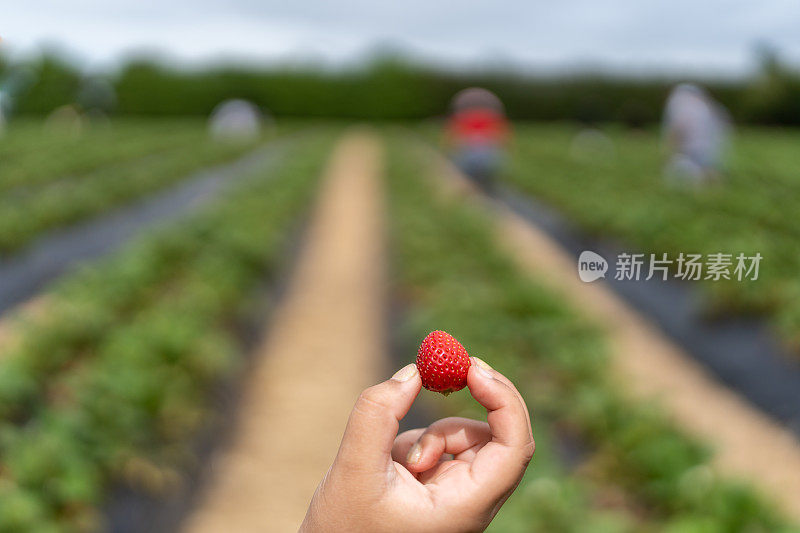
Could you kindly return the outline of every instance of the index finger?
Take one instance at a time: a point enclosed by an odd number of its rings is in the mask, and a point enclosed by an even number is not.
[[[479,358],[473,357],[467,379],[467,383],[472,396],[487,409],[487,418],[492,434],[492,441],[511,447],[525,446],[533,441],[529,414],[524,400],[510,380],[492,368]]]
[[[492,500],[503,501],[516,487],[533,455],[535,447],[526,407],[522,398],[510,382],[506,378],[479,359],[473,357],[473,363],[469,369],[467,384],[474,398],[487,409],[487,417],[492,437],[491,441],[478,452],[471,466],[471,472],[474,480],[481,486],[486,497]]]

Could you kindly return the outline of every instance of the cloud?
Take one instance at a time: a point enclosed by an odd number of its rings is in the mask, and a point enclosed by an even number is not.
[[[665,4],[633,0],[570,0],[554,3],[507,0],[477,3],[449,0],[408,0],[404,2],[378,2],[362,0],[308,0],[304,2],[241,0],[177,0],[155,4],[130,0],[103,2],[95,0],[75,0],[67,4],[53,0],[27,0],[25,10],[11,10],[4,14],[0,34],[15,49],[29,49],[44,41],[60,42],[92,62],[110,61],[129,50],[143,47],[163,49],[176,58],[195,60],[221,55],[273,59],[303,52],[336,61],[350,59],[377,42],[395,42],[421,55],[462,63],[484,58],[490,51],[515,62],[540,66],[595,63],[621,69],[708,69],[739,74],[751,66],[753,45],[767,40],[800,65],[800,33],[795,30],[800,17],[800,4],[795,0],[772,0],[763,2],[674,0]]]

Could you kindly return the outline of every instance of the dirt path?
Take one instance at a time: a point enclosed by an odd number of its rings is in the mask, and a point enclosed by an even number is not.
[[[26,321],[35,320],[43,317],[48,306],[49,301],[47,296],[37,296],[0,316],[0,358],[2,358],[2,354],[15,347],[19,340],[19,335],[22,324]]]
[[[753,407],[735,393],[718,382],[687,354],[663,334],[658,328],[636,312],[601,282],[584,283],[578,278],[575,259],[548,236],[503,205],[494,204],[498,238],[520,265],[551,285],[571,300],[571,305],[604,327],[610,340],[615,373],[633,397],[658,401],[676,424],[688,433],[711,445],[714,450],[713,466],[721,475],[746,479],[794,520],[800,521],[800,445],[791,433]],[[443,161],[440,174],[447,176],[451,189],[464,194],[469,186],[451,165]]]
[[[213,463],[209,487],[185,525],[185,532],[196,533],[297,531],[314,490],[335,455],[349,411],[361,390],[373,383],[387,371],[380,355],[384,349],[383,283],[384,267],[382,200],[379,178],[381,151],[377,140],[367,132],[352,132],[341,141],[329,162],[305,244],[284,300],[272,317],[268,334],[256,354],[256,360],[248,378],[233,441]]]

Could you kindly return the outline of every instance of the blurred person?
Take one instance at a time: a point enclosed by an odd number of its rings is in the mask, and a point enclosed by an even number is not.
[[[599,129],[591,127],[584,127],[575,134],[570,143],[569,152],[570,156],[573,160],[590,163],[601,161],[609,161],[614,159],[616,155],[616,149],[613,141],[609,136]]]
[[[28,67],[23,67],[11,66],[4,74],[0,82],[0,133],[4,132],[9,118],[12,114],[16,97],[23,92],[32,82],[35,77]]]
[[[5,102],[7,98],[6,94],[0,89],[0,135],[5,133],[7,123],[6,112],[5,108],[6,106]]]
[[[722,155],[730,130],[730,123],[726,110],[701,88],[692,84],[680,84],[672,90],[665,107],[663,127],[665,140],[671,157],[664,172],[668,178],[678,180],[687,180],[694,184],[700,184],[720,180],[722,173]]]
[[[351,412],[336,458],[315,492],[300,530],[304,533],[359,531],[375,533],[403,531],[449,533],[484,530],[520,482],[535,449],[528,411],[523,398],[510,381],[483,361],[473,356],[467,378],[467,385],[471,394],[487,411],[487,422],[454,417],[439,420],[427,427],[407,431],[397,435],[400,420],[405,416],[421,389],[421,380],[415,364],[408,364],[388,380],[363,391]]]
[[[248,101],[240,99],[230,99],[222,102],[215,107],[209,118],[209,130],[213,139],[236,142],[243,142],[255,139],[261,134],[265,116],[256,105]]]
[[[46,118],[43,126],[48,133],[65,136],[78,137],[82,134],[84,125],[84,118],[80,111],[73,105],[62,105],[50,112]]]
[[[506,119],[503,106],[499,98],[489,91],[481,88],[468,88],[457,93],[452,100],[452,113],[447,125],[446,140],[456,166],[482,189],[491,194],[494,190],[494,181],[503,161],[505,145],[509,135],[509,126]]]

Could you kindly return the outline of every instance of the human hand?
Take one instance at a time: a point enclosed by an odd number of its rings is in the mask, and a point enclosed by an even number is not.
[[[479,359],[473,358],[466,381],[472,396],[487,409],[487,423],[458,417],[442,419],[425,428],[407,431],[398,436],[399,421],[405,416],[421,388],[421,381],[415,365],[411,364],[398,371],[390,380],[366,389],[360,396],[351,414],[336,458],[315,493],[301,528],[302,532],[352,531],[387,532],[450,532],[483,531],[519,483],[535,449],[528,412],[521,395],[507,378]]]

